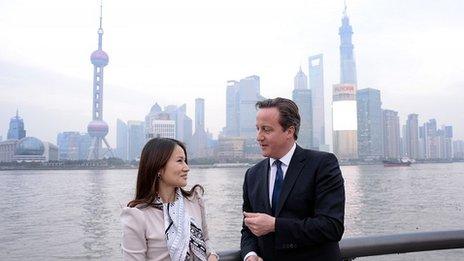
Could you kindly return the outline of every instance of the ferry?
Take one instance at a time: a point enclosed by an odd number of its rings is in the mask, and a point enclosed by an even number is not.
[[[385,167],[405,166],[409,167],[412,163],[413,162],[409,159],[407,158],[400,158],[402,159],[384,160],[382,161]]]

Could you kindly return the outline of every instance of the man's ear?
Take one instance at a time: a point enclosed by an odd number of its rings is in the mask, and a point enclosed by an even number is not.
[[[293,137],[295,132],[295,127],[293,126],[289,126],[291,127],[287,128],[287,133]]]

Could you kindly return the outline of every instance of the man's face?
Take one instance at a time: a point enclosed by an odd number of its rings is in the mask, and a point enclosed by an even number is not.
[[[258,110],[256,120],[257,136],[257,140],[259,143],[262,151],[262,155],[266,157],[276,158],[278,159],[284,156],[289,150],[289,146],[293,145],[293,139],[294,127],[291,127],[284,131],[282,126],[279,123],[279,112],[277,108],[263,108]]]

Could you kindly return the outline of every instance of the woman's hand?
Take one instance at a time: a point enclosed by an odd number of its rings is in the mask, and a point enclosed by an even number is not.
[[[208,261],[218,261],[218,258],[216,254],[210,254],[208,258]]]

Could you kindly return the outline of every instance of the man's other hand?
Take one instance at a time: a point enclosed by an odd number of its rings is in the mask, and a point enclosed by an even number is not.
[[[267,214],[261,213],[250,213],[244,212],[244,220],[245,224],[255,236],[262,236],[275,231],[275,218]]]

